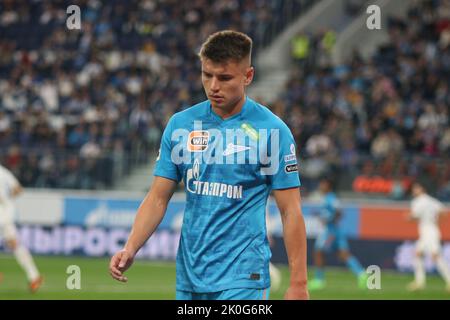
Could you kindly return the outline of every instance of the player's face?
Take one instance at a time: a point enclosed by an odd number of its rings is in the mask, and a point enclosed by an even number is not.
[[[230,61],[222,63],[218,63],[214,62],[209,59],[204,58],[202,61],[202,81],[205,92],[213,107],[220,115],[224,115],[234,111],[234,109],[242,105],[245,100],[245,87],[249,85],[253,78],[254,70],[246,61],[240,62]]]
[[[329,185],[327,181],[320,181],[319,186],[319,188],[320,192],[325,193],[327,193],[329,190]]]
[[[423,188],[418,184],[413,184],[412,189],[412,193],[413,197],[416,197],[422,194],[423,192]]]

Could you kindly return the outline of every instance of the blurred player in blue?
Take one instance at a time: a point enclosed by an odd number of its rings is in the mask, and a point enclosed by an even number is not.
[[[308,299],[306,256],[306,236],[304,220],[301,211],[300,184],[294,139],[288,127],[268,109],[246,96],[245,89],[252,81],[254,72],[251,62],[252,41],[247,35],[233,31],[222,31],[211,35],[203,45],[199,53],[202,70],[202,83],[208,99],[172,116],[167,125],[164,132],[154,174],[155,178],[149,192],[138,210],[132,230],[124,249],[114,255],[110,263],[110,274],[115,280],[128,281],[123,273],[130,267],[136,253],[153,233],[164,216],[168,204],[179,182],[183,180],[186,197],[186,204],[176,262],[176,298],[183,300],[217,300],[268,299],[270,286],[269,263],[271,257],[265,219],[267,198],[272,191],[282,218],[285,244],[288,256],[290,271],[290,285],[285,295],[285,299]]]
[[[325,226],[324,231],[317,237],[314,250],[315,266],[315,277],[310,281],[308,286],[309,290],[319,290],[325,288],[326,284],[325,278],[324,267],[325,262],[324,253],[328,253],[337,250],[338,256],[349,268],[357,277],[358,281],[358,286],[362,289],[366,289],[367,278],[367,274],[357,259],[349,252],[349,248],[347,240],[339,223],[342,214],[339,201],[333,189],[333,183],[331,179],[324,179],[319,182],[319,190],[323,197],[321,208],[318,214]]]

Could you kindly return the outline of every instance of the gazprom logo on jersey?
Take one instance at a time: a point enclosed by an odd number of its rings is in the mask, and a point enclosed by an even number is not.
[[[242,185],[232,185],[216,182],[199,181],[200,171],[200,164],[198,160],[199,159],[195,159],[192,168],[187,170],[186,177],[186,188],[190,193],[195,194],[209,196],[222,197],[226,197],[230,199],[241,199],[243,195],[243,189]]]
[[[200,164],[261,164],[261,169],[260,171],[262,175],[273,175],[277,173],[279,168],[280,140],[280,134],[278,129],[253,129],[249,124],[233,129],[227,129],[221,130],[214,128],[204,129],[202,121],[194,121],[194,126],[192,131],[181,128],[175,129],[172,133],[171,139],[175,144],[172,149],[171,154],[171,159],[174,164],[192,164],[193,160],[192,153],[195,153],[195,159]]]

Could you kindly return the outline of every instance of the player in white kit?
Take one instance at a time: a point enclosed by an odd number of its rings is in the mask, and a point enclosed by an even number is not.
[[[33,293],[38,290],[42,283],[43,279],[36,267],[36,266],[30,253],[26,247],[19,243],[16,228],[14,221],[14,198],[18,196],[22,191],[21,185],[10,171],[4,167],[0,165],[0,237],[4,238],[6,246],[12,250],[18,263],[25,272],[29,283],[29,288]]]
[[[425,189],[421,184],[416,182],[412,187],[412,191],[413,199],[411,205],[410,219],[418,220],[419,228],[419,238],[416,244],[416,255],[414,261],[414,281],[408,285],[408,290],[413,291],[424,289],[426,284],[426,274],[424,264],[424,255],[427,253],[431,254],[433,262],[434,262],[440,275],[442,276],[446,283],[446,290],[450,293],[450,272],[441,252],[441,234],[439,228],[439,221],[444,215],[444,205],[436,199],[427,194]]]

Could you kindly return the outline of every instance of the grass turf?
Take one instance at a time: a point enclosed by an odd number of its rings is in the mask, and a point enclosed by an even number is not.
[[[37,293],[32,294],[28,291],[27,282],[25,276],[12,255],[0,254],[0,271],[3,275],[3,279],[0,285],[0,300],[11,299],[93,299],[97,300],[110,299],[149,299],[154,300],[175,298],[175,266],[173,262],[136,261],[130,270],[126,273],[129,282],[125,284],[116,281],[111,278],[108,272],[109,258],[61,257],[36,256],[35,260],[45,279],[42,287]],[[412,275],[384,270],[381,274],[381,290],[361,290],[357,288],[356,278],[345,268],[328,268],[326,272],[327,286],[324,290],[310,292],[311,299],[333,299],[344,300],[367,299],[450,299],[450,294],[445,292],[443,280],[436,275],[428,275],[426,291],[414,293],[407,292],[405,288],[408,282],[412,280]],[[81,290],[69,290],[66,286],[67,279],[70,275],[66,273],[67,267],[74,264],[81,268]],[[282,299],[288,284],[288,271],[287,266],[279,266],[283,276],[281,288],[277,291],[271,290],[271,299]]]

